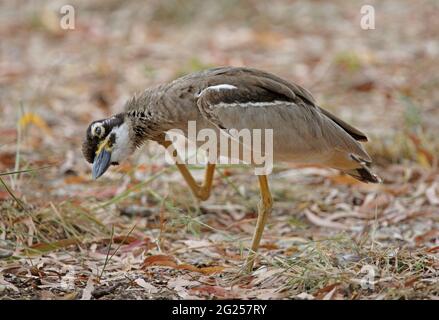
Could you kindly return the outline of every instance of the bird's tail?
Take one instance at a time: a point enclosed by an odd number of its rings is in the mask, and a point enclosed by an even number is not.
[[[380,177],[373,173],[365,166],[363,166],[363,167],[346,171],[344,172],[347,174],[363,182],[368,183],[379,183],[382,181]]]
[[[351,158],[357,162],[362,167],[343,171],[347,174],[363,182],[368,183],[381,183],[382,179],[375,174],[371,172],[367,165],[371,163],[367,163],[356,156],[351,154]]]

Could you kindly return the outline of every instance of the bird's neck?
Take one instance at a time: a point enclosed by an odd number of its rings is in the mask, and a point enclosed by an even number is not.
[[[142,112],[138,113],[127,113],[126,115],[128,123],[129,123],[131,139],[136,147],[139,147],[148,140],[151,140],[159,142],[163,139],[164,134],[163,125],[157,120],[159,119],[146,115]]]
[[[130,122],[133,134],[133,139],[138,147],[147,140],[153,140],[162,143],[164,140],[166,132],[173,129],[183,129],[187,127],[188,121],[197,119],[198,115],[198,109],[192,98],[193,94],[187,93],[177,86],[175,82],[170,83],[146,90],[141,94],[133,97],[129,103],[130,109],[126,111],[126,116]]]
[[[163,101],[164,97],[163,86],[151,89],[147,89],[139,95],[133,96],[129,102],[130,109],[126,110],[125,115],[127,121],[131,129],[131,138],[135,145],[138,147],[148,140],[152,140],[158,142],[164,141],[165,132],[169,130],[170,125],[168,119],[170,119],[166,105]]]

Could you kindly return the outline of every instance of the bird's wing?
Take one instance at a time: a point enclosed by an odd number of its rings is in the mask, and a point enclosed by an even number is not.
[[[328,111],[320,107],[319,108],[322,113],[333,121],[337,124],[353,137],[355,140],[360,141],[367,142],[368,140],[367,136],[362,132],[339,118],[332,114]]]
[[[255,69],[240,67],[220,67],[205,71],[202,76],[207,76],[211,78],[210,86],[222,84],[233,84],[238,90],[229,91],[215,90],[213,91],[205,90],[206,95],[206,99],[211,99],[212,103],[219,102],[225,103],[252,102],[262,102],[285,101],[291,102],[300,105],[316,108],[327,117],[338,125],[356,140],[361,141],[366,141],[368,140],[365,134],[337,117],[328,111],[316,105],[316,101],[310,92],[304,88],[296,84],[287,81],[270,73]]]
[[[220,77],[201,90],[197,97],[197,104],[201,114],[208,120],[220,129],[273,129],[277,144],[286,144],[289,148],[304,154],[320,150],[339,150],[354,154],[366,162],[370,162],[370,158],[361,145],[355,139],[346,127],[355,133],[357,130],[316,106],[304,89],[298,90],[284,82],[270,77],[249,75],[239,77],[226,75]]]
[[[300,100],[300,96],[293,90],[281,81],[263,76],[265,72],[259,74],[255,74],[247,69],[237,68],[217,68],[208,77],[209,80],[196,96],[198,108],[204,117],[220,128],[225,128],[222,124],[220,119],[215,115],[217,107],[228,105],[240,105],[242,106],[251,104],[255,105],[269,105],[279,101],[290,102],[294,102]]]
[[[315,100],[311,93],[304,88],[296,84],[287,81],[270,73],[252,68],[238,67],[220,67],[205,71],[204,77],[210,78],[210,83],[228,83],[232,84],[237,83],[241,91],[252,91],[251,95],[246,96],[258,102],[266,101],[270,101],[270,97],[282,100],[294,101],[299,98],[312,105],[315,105]]]

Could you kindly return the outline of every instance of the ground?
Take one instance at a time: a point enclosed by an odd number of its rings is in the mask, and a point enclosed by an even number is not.
[[[13,1],[0,3],[0,184],[0,299],[262,299],[438,299],[439,186],[438,153],[439,147],[438,4],[433,1],[273,1],[165,1],[69,1],[75,10],[75,29],[60,29],[62,1]],[[91,181],[90,167],[83,159],[80,148],[88,123],[120,111],[126,99],[135,92],[197,70],[220,65],[250,66],[269,71],[309,88],[320,105],[366,132],[371,141],[365,146],[375,161],[372,169],[384,179],[381,185],[362,184],[331,169],[277,165],[269,179],[276,204],[266,229],[253,274],[240,273],[255,223],[258,199],[257,179],[247,167],[219,166],[210,200],[199,203],[190,193],[176,169],[164,161],[164,149],[150,142],[127,162],[111,170],[98,181]],[[365,30],[360,27],[362,5],[371,4],[375,10],[375,30]],[[202,177],[202,167],[193,167],[194,175]]]

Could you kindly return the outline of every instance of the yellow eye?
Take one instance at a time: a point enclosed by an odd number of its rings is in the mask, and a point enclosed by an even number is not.
[[[97,123],[92,126],[91,135],[92,133],[92,135],[100,138],[104,136],[105,132],[105,128],[99,123]]]

